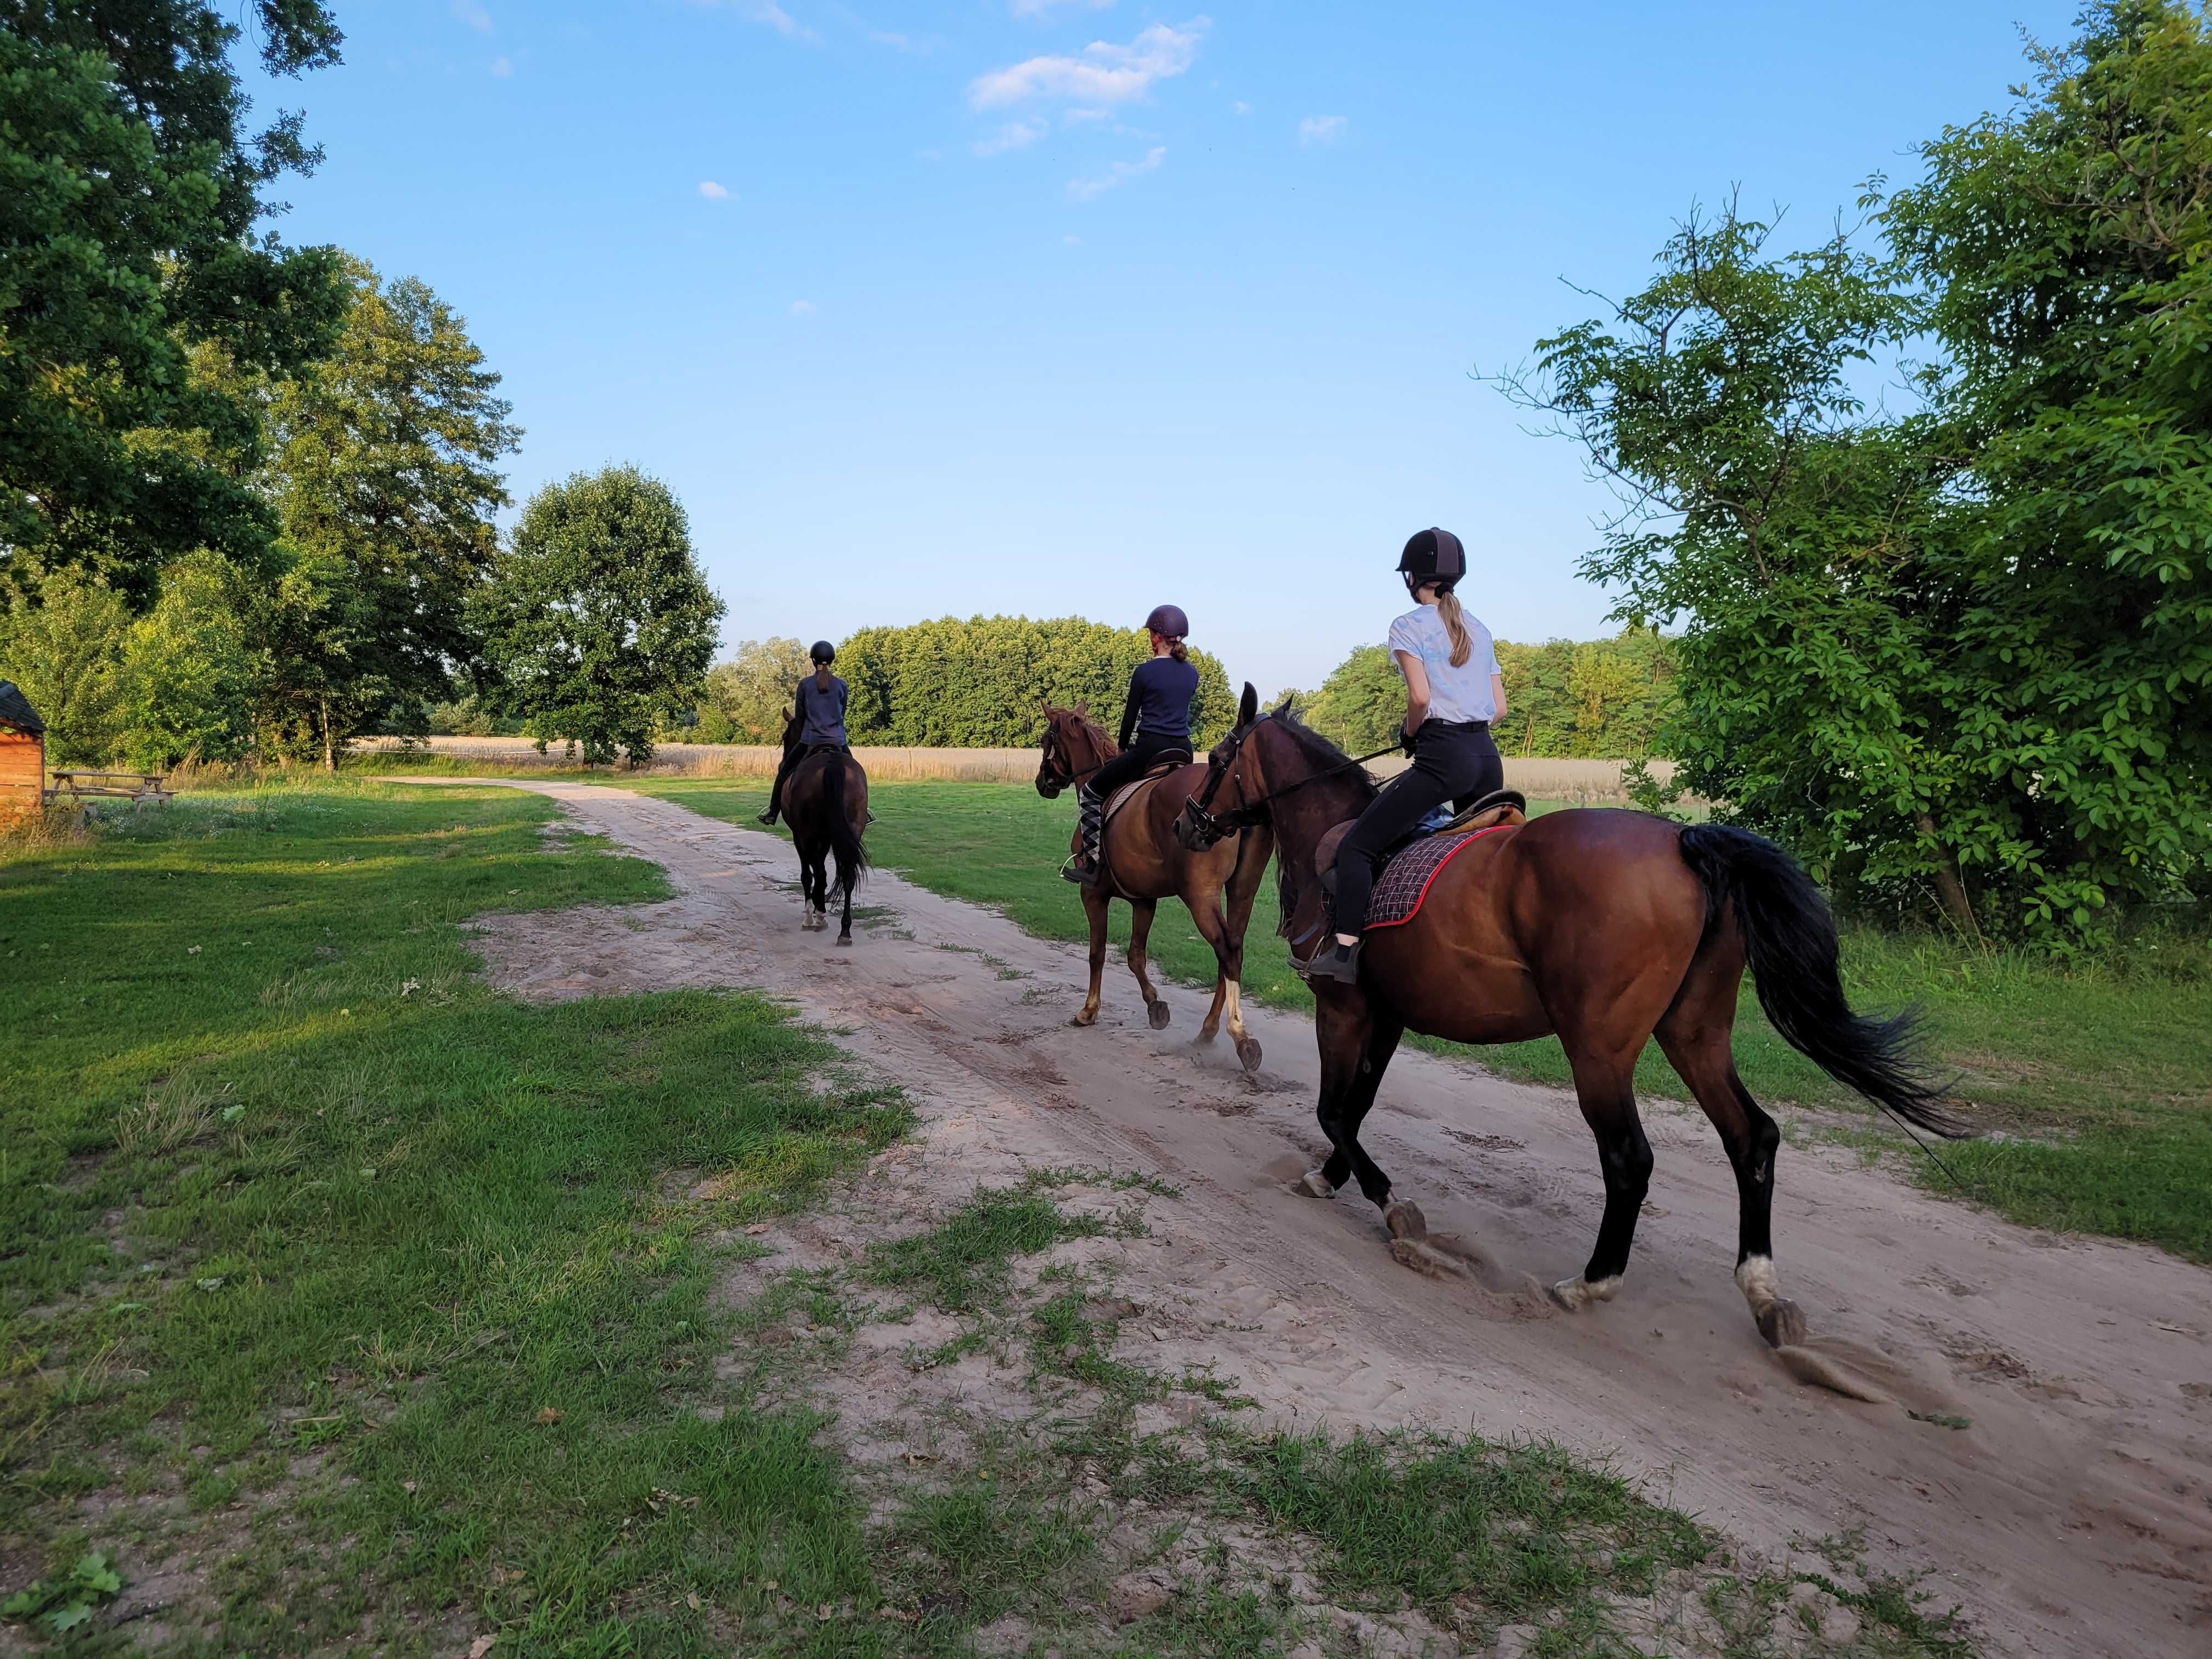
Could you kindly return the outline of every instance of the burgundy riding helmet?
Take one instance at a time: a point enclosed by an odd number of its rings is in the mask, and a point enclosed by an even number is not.
[[[1163,605],[1154,608],[1146,619],[1145,627],[1148,632],[1170,639],[1182,639],[1188,636],[1189,627],[1187,617],[1180,607],[1170,605]]]
[[[1435,580],[1446,590],[1466,574],[1466,556],[1462,543],[1454,533],[1434,527],[1417,532],[1406,542],[1398,569],[1402,575],[1424,580]]]

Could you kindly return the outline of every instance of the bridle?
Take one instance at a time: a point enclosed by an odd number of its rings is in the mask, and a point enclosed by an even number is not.
[[[1057,720],[1048,714],[1046,729],[1041,746],[1042,752],[1040,771],[1040,786],[1046,781],[1045,769],[1048,764],[1064,769],[1066,774],[1065,779],[1053,778],[1048,799],[1056,797],[1060,791],[1103,769],[1108,761],[1101,759],[1079,770],[1073,768],[1066,753]]]
[[[1395,743],[1363,756],[1349,758],[1252,799],[1245,799],[1243,778],[1237,778],[1239,805],[1218,816],[1210,810],[1221,783],[1240,756],[1242,748],[1263,721],[1273,719],[1272,713],[1261,716],[1224,740],[1226,753],[1211,760],[1208,777],[1200,792],[1187,800],[1182,815],[1190,827],[1184,842],[1195,851],[1214,844],[1229,834],[1269,821],[1267,808],[1275,801],[1322,781],[1398,750],[1400,745]]]

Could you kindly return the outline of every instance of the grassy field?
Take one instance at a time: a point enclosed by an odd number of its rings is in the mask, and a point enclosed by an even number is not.
[[[835,1194],[840,1174],[908,1131],[908,1107],[759,995],[679,993],[526,1008],[482,985],[460,924],[472,915],[660,896],[658,871],[550,828],[551,804],[526,795],[316,781],[198,793],[72,842],[0,844],[0,1240],[7,1382],[0,1407],[0,1647],[205,1655],[319,1653],[362,1645],[395,1655],[969,1654],[1009,1619],[1060,1652],[1285,1655],[1308,1636],[1311,1608],[1280,1589],[1291,1561],[1340,1607],[1427,1616],[1483,1642],[1508,1620],[1532,1625],[1532,1655],[1620,1651],[1613,1608],[1666,1594],[1698,1621],[1700,1651],[1757,1653],[1816,1589],[1857,1621],[1849,1654],[1959,1655],[1962,1639],[1905,1585],[1859,1572],[1745,1573],[1703,1528],[1548,1447],[1429,1438],[1341,1441],[1254,1430],[1218,1383],[1158,1375],[1115,1358],[1116,1304],[1052,1250],[1106,1228],[1141,1232],[1147,1187],[1073,1171],[975,1199],[918,1236],[879,1240],[845,1272],[775,1274],[757,1296],[727,1293],[759,1228]],[[921,1306],[962,1323],[951,1349],[997,1352],[1034,1402],[1021,1421],[976,1423],[969,1455],[882,1470],[853,1461],[814,1389],[861,1326]],[[1176,1437],[1136,1432],[1137,1407],[1175,1398],[1201,1408]],[[1137,1565],[1169,1586],[1139,1609],[1112,1612],[1116,1577]]]
[[[1856,927],[1845,936],[1846,978],[1859,1006],[1887,1012],[1913,1004],[1923,1009],[1929,1047],[1981,1123],[2002,1134],[1944,1148],[1943,1158],[1984,1200],[2023,1223],[2152,1242],[2200,1261],[2212,1261],[2212,954],[2200,939],[2147,938],[2107,960],[2069,965],[2018,952],[1972,951],[1941,939]],[[1055,872],[1066,853],[1073,803],[1044,801],[1027,787],[888,782],[875,791],[871,854],[935,891],[998,907],[1031,933],[1073,940],[1086,936],[1079,902]],[[1854,1100],[1778,1038],[1747,995],[1736,1032],[1740,1068],[1753,1093],[1771,1103],[1848,1108]],[[1280,1008],[1311,1006],[1278,938],[1273,878],[1261,895],[1247,946],[1247,993]],[[712,815],[746,823],[765,803],[765,789],[750,782],[648,779],[636,786]],[[1159,908],[1150,947],[1167,972],[1192,982],[1212,981],[1212,957],[1178,904]],[[1567,1068],[1556,1041],[1476,1050],[1481,1063],[1512,1078],[1565,1085]],[[1645,1093],[1680,1099],[1687,1094],[1654,1044],[1638,1068]],[[1134,988],[1116,958],[1107,980],[1108,1000],[1133,1006]],[[1948,1179],[1913,1153],[1905,1166],[1936,1190],[1951,1190]],[[1126,935],[1127,908],[1115,906],[1117,940]]]

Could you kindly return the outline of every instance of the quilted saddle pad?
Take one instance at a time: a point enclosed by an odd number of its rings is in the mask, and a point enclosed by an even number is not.
[[[1463,835],[1438,834],[1416,841],[1392,859],[1377,878],[1371,892],[1366,926],[1369,930],[1405,924],[1417,915],[1437,876],[1451,860],[1478,839],[1520,827],[1516,824],[1500,824]]]

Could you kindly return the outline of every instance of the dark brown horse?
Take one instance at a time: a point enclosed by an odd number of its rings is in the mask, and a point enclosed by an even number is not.
[[[867,864],[862,840],[868,820],[866,774],[848,750],[822,746],[800,759],[785,783],[782,809],[801,862],[801,884],[805,912],[802,929],[818,931],[827,929],[828,866],[833,857],[844,903],[837,946],[851,946],[852,894]]]
[[[1945,1135],[1960,1132],[1905,1050],[1909,1019],[1875,1022],[1852,1012],[1839,981],[1838,936],[1824,900],[1808,876],[1773,843],[1733,827],[1681,824],[1638,811],[1561,811],[1477,837],[1439,870],[1412,921],[1366,933],[1358,985],[1314,981],[1322,1072],[1318,1116],[1333,1152],[1304,1188],[1328,1197],[1349,1177],[1380,1207],[1399,1255],[1440,1266],[1417,1206],[1392,1200],[1390,1181],[1362,1148],[1358,1133],[1405,1030],[1477,1045],[1559,1037],[1583,1115],[1597,1141],[1607,1199],[1594,1250],[1582,1274],[1553,1286],[1554,1298],[1575,1312],[1619,1291],[1654,1160],[1634,1101],[1633,1066],[1652,1036],[1717,1129],[1740,1187],[1740,1244],[1735,1280],[1767,1342],[1779,1347],[1803,1339],[1802,1313],[1778,1293],[1769,1228],[1778,1128],[1750,1096],[1733,1065],[1731,1032],[1747,960],[1774,1029],[1831,1075],[1911,1123]],[[1356,817],[1376,793],[1365,774],[1290,714],[1289,706],[1243,722],[1210,754],[1207,779],[1176,823],[1178,835],[1196,846],[1226,830],[1271,823],[1277,836],[1283,928],[1301,956],[1328,936],[1320,874],[1337,838],[1328,833]]]
[[[1111,900],[1122,897],[1133,908],[1128,958],[1155,1030],[1170,1024],[1170,1011],[1147,976],[1146,947],[1158,900],[1180,897],[1217,957],[1215,997],[1198,1036],[1212,1042],[1224,1019],[1244,1069],[1255,1072],[1262,1060],[1260,1044],[1247,1031],[1240,1007],[1243,941],[1255,899],[1273,848],[1273,834],[1265,825],[1224,836],[1201,850],[1185,848],[1172,828],[1188,795],[1206,781],[1206,768],[1187,763],[1139,784],[1106,823],[1099,852],[1105,873],[1098,883],[1082,889],[1090,933],[1088,995],[1073,1024],[1093,1024],[1099,1009]],[[1088,776],[1120,750],[1080,702],[1072,709],[1047,705],[1036,790],[1048,799]],[[1079,829],[1073,850],[1081,851]]]

